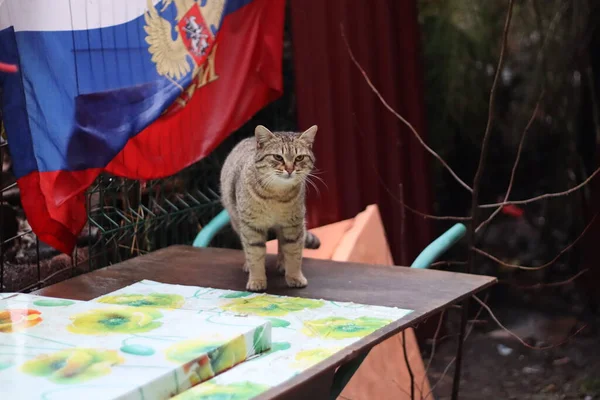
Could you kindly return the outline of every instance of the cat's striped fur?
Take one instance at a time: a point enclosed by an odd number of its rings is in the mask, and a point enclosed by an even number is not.
[[[302,252],[304,247],[314,249],[320,246],[319,239],[305,229],[305,199],[306,179],[314,168],[315,156],[311,150],[318,127],[314,126],[303,132],[271,132],[262,125],[255,128],[255,136],[243,140],[233,149],[226,159],[221,172],[221,198],[224,206],[230,215],[233,228],[240,237],[245,255],[244,270],[249,273],[247,290],[258,291],[266,289],[267,283],[265,268],[266,240],[269,230],[274,230],[278,240],[278,270],[284,274],[289,287],[306,287],[307,281],[301,270]]]

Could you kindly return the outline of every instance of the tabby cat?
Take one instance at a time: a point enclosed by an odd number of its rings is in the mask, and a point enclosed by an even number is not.
[[[304,132],[272,132],[260,124],[255,130],[255,136],[241,141],[231,152],[226,159],[221,172],[221,197],[223,205],[230,215],[232,227],[240,237],[245,255],[244,271],[249,272],[247,291],[261,291],[267,289],[267,280],[265,268],[266,243],[269,230],[274,230],[278,241],[278,271],[285,274],[286,283],[290,287],[306,287],[307,281],[301,270],[302,252],[305,247],[315,249],[321,245],[319,239],[305,229],[305,198],[306,182],[314,167],[315,158],[312,148],[318,126],[313,126]]]

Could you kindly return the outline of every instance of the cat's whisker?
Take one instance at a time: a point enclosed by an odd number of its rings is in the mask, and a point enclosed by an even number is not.
[[[308,177],[305,179],[305,183],[306,182],[315,189],[316,192],[318,197],[320,198],[321,196],[320,190],[319,189],[313,181]]]
[[[322,178],[317,176],[312,173],[308,174],[308,177],[311,177],[316,179],[322,183],[327,189],[329,189],[327,184]]]

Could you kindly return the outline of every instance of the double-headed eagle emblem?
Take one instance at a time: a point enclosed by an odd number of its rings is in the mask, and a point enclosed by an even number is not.
[[[152,0],[147,0],[148,10],[145,15],[146,26],[144,28],[147,34],[146,41],[149,45],[149,51],[159,74],[174,80],[178,80],[187,75],[193,69],[192,77],[196,76],[206,59],[214,41],[213,28],[219,28],[226,0],[163,0],[161,13],[174,3],[176,10],[175,27],[171,22],[159,15],[157,8],[152,4]],[[175,39],[172,38],[175,32]]]

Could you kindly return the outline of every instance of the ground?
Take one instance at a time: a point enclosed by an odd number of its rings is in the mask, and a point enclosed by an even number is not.
[[[466,342],[460,396],[460,400],[491,399],[546,400],[569,399],[600,399],[600,336],[595,321],[578,321],[573,318],[560,318],[537,314],[522,315],[523,310],[512,310],[521,317],[510,324],[510,328],[535,346],[552,346],[545,350],[532,350],[510,338],[495,326],[489,326],[487,330],[474,331]],[[452,370],[443,378],[443,371],[454,356],[455,347],[450,339],[439,346],[429,371],[431,386],[440,381],[435,390],[437,400],[450,399],[452,384]],[[498,315],[506,316],[511,314],[511,310],[504,310]],[[583,327],[581,331],[570,339],[566,339]]]

